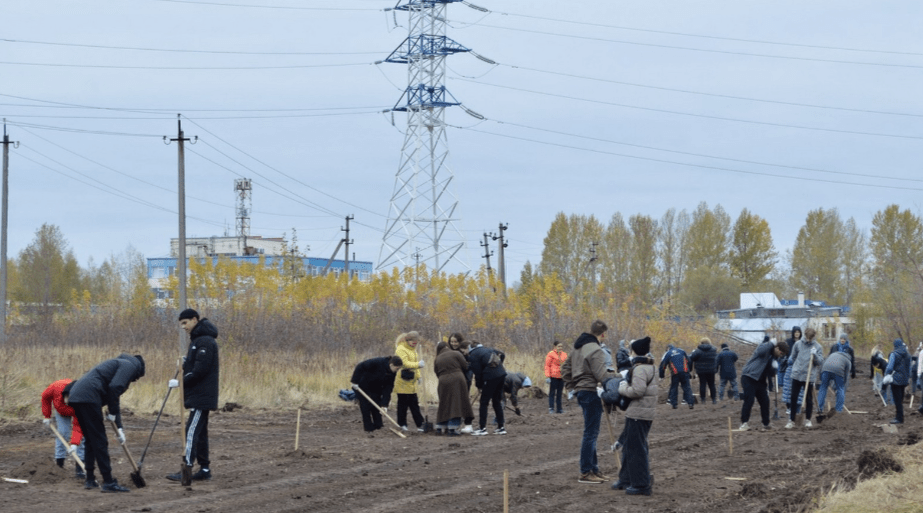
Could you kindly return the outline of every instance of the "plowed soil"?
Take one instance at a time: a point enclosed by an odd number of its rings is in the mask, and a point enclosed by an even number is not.
[[[850,383],[846,407],[858,413],[840,413],[809,429],[784,430],[785,405],[779,405],[780,420],[773,420],[772,431],[733,432],[733,454],[729,447],[728,416],[734,429],[738,428],[741,402],[728,400],[675,409],[665,404],[667,383],[661,382],[661,404],[650,434],[651,469],[656,481],[651,497],[632,497],[603,485],[578,484],[578,458],[583,421],[577,401],[567,404],[563,415],[548,415],[546,399],[530,397],[523,400],[521,417],[508,412],[507,435],[445,437],[412,432],[403,440],[387,430],[364,434],[357,406],[348,402],[325,410],[302,412],[299,449],[295,450],[296,411],[238,410],[212,413],[210,428],[214,479],[185,488],[162,477],[179,469],[181,436],[178,416],[163,417],[141,469],[148,486],[137,489],[129,477],[131,466],[118,445],[109,442],[115,477],[132,491],[115,495],[85,490],[75,477],[71,461],[61,470],[53,464],[53,437],[38,421],[0,425],[0,476],[29,480],[27,485],[0,480],[0,512],[186,512],[439,512],[444,511],[503,512],[504,471],[508,471],[509,508],[511,512],[614,511],[706,512],[789,512],[810,510],[818,496],[838,484],[848,486],[877,473],[895,470],[901,466],[890,457],[889,448],[923,439],[921,415],[907,411],[905,424],[892,434],[881,429],[895,414],[872,392],[867,373]],[[124,418],[129,447],[138,461],[157,412],[137,412]],[[600,470],[614,477],[614,457],[605,424],[598,443]],[[624,418],[611,415],[617,435]],[[759,411],[755,405],[750,424],[759,424]]]

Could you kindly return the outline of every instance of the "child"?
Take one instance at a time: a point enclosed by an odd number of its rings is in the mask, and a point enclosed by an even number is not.
[[[62,379],[50,384],[41,395],[41,405],[45,426],[50,425],[53,413],[58,432],[66,439],[70,436],[70,447],[66,446],[55,436],[55,457],[57,465],[63,468],[67,456],[74,451],[82,462],[85,458],[85,450],[82,431],[75,415],[73,408],[66,403],[67,395],[71,390],[66,387],[75,381],[68,379]],[[76,468],[75,477],[84,480],[86,476],[79,464],[75,463]]]

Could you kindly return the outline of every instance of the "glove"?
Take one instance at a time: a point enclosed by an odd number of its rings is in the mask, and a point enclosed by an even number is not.
[[[118,438],[120,444],[124,444],[126,440],[124,432],[122,428],[118,428],[117,431],[117,440]]]
[[[778,370],[779,366],[778,361],[773,360],[772,363],[772,367],[774,370]]]
[[[545,384],[549,384],[551,383],[551,379],[552,378],[548,377],[545,382],[547,383]]]
[[[769,340],[775,348],[776,347],[777,347],[779,342],[777,339],[773,338]]]
[[[168,388],[177,388],[179,385],[179,383],[177,379],[170,379],[168,382]]]
[[[111,414],[107,414],[106,418],[110,421],[115,422],[116,420],[116,416]]]
[[[425,362],[422,360],[421,359],[418,363],[418,367],[421,368],[423,368],[425,366]]]
[[[894,375],[890,374],[886,376],[885,376],[882,381],[882,385],[890,385],[893,381],[893,376]]]
[[[627,379],[627,376],[629,372],[629,369],[625,369],[621,371],[620,372],[620,373],[623,379]]]
[[[43,420],[43,424],[46,426],[50,426],[51,419],[49,418],[44,418]]]
[[[575,394],[575,390],[571,390],[569,391],[567,396],[569,401],[572,400]]]
[[[75,454],[79,446],[71,444],[69,449],[68,452],[69,455],[74,454]]]
[[[354,390],[358,391],[359,389],[359,385],[354,383],[351,383],[351,389]]]
[[[624,380],[619,383],[618,390],[620,395],[627,391],[628,385],[628,384],[627,380]]]
[[[603,387],[597,386],[596,390],[599,397],[601,397],[604,391]]]

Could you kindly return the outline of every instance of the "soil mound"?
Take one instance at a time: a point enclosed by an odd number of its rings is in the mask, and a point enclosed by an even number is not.
[[[744,485],[739,493],[742,498],[761,498],[769,496],[769,490],[767,486],[760,482],[752,482]]]
[[[64,468],[58,467],[53,459],[48,456],[36,456],[23,462],[17,467],[10,471],[10,477],[28,480],[30,484],[52,484],[59,483],[73,477],[74,473],[74,464],[72,459],[65,462]]]
[[[896,472],[903,472],[903,466],[897,461],[884,449],[876,450],[864,450],[860,455],[857,461],[859,472],[859,477],[863,479],[869,479],[880,473],[889,471]]]

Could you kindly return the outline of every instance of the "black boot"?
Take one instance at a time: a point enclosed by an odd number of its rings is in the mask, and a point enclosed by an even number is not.
[[[82,468],[81,468],[79,464],[75,463],[75,477],[78,479],[85,479],[86,475]]]
[[[56,458],[56,463],[58,467],[63,468],[63,465],[65,461],[65,458]]]

